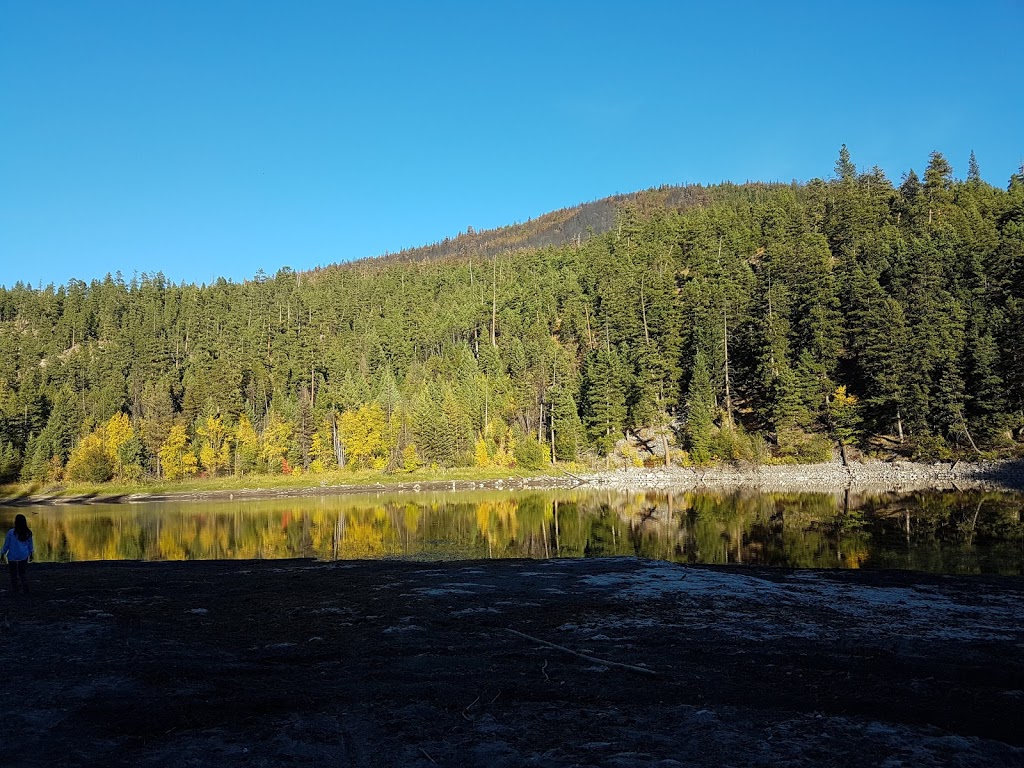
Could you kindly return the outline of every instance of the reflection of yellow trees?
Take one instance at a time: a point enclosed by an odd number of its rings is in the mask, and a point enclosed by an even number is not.
[[[186,559],[186,549],[184,545],[184,539],[183,532],[178,526],[163,525],[160,530],[158,540],[158,548],[159,546],[158,558],[165,560],[182,560]]]
[[[306,527],[306,535],[311,549],[315,552],[328,551],[330,546],[330,539],[333,534],[333,521],[328,521],[324,508],[316,508],[305,513]]]
[[[419,529],[422,513],[420,506],[413,503],[406,503],[403,507],[402,523],[404,531],[411,531],[415,532]]]
[[[476,506],[475,518],[477,530],[482,538],[491,543],[499,543],[504,544],[517,537],[519,530],[518,520],[516,512],[518,506],[517,501],[510,498],[481,501]]]
[[[351,510],[347,512],[343,538],[340,545],[340,553],[342,558],[373,558],[400,552],[400,538],[391,518],[382,506],[376,506],[367,509]]]
[[[866,548],[854,548],[841,553],[844,567],[851,569],[859,569],[868,558],[869,554]]]
[[[829,494],[761,494],[746,492],[709,492],[668,495],[595,492],[508,493],[482,492],[217,502],[48,508],[32,518],[39,560],[279,558],[291,557],[372,558],[385,556],[528,557],[636,554],[685,562],[762,564],[795,567],[858,567],[864,565],[979,570],[974,542],[982,540],[1005,550],[1010,572],[1021,572],[1019,548],[1024,531],[1018,500],[995,494],[855,499]],[[911,543],[924,543],[911,557],[904,532],[909,517]],[[895,539],[895,548],[881,543]]]
[[[107,521],[100,525],[95,525],[85,520],[76,520],[71,524],[63,527],[60,537],[71,551],[89,551],[92,555],[91,559],[101,560],[114,559],[120,559],[121,553],[119,545],[118,526],[114,525]],[[40,539],[38,533],[34,531],[34,540]],[[38,529],[38,524],[33,520],[33,527]]]

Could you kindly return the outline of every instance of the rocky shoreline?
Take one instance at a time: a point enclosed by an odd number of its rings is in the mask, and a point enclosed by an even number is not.
[[[709,467],[636,469],[612,471],[583,475],[578,478],[581,484],[619,490],[688,490],[697,488],[736,487],[783,491],[857,489],[891,490],[942,489],[960,490],[983,488],[1010,490],[1024,490],[1024,462],[950,462],[930,464],[907,462],[877,462],[843,464],[838,462],[803,465],[746,465],[728,464]]]
[[[504,479],[474,481],[468,480],[448,480],[348,485],[326,485],[273,489],[256,487],[245,489],[169,492],[142,492],[127,494],[49,495],[36,494],[0,499],[0,506],[52,504],[129,503],[163,501],[278,498],[359,494],[432,492],[482,490],[514,491],[565,488],[596,488],[623,491],[681,491],[722,488],[747,488],[766,491],[832,491],[848,489],[884,491],[985,489],[1023,491],[1024,487],[1024,461],[919,463],[876,461],[843,465],[838,462],[797,465],[724,464],[706,467],[673,467],[631,468],[576,474],[563,470],[558,474],[531,476],[511,475]]]

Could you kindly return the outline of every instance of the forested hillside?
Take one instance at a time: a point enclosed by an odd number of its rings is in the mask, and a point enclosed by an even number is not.
[[[885,445],[927,457],[1012,447],[1024,424],[1024,172],[1002,189],[983,182],[973,157],[965,181],[954,180],[948,160],[934,152],[921,178],[911,170],[897,187],[879,169],[859,173],[844,147],[831,177],[802,184],[728,184],[625,202],[613,229],[563,245],[401,260],[372,260],[301,274],[287,269],[240,284],[174,285],[153,274],[38,289],[20,284],[0,290],[0,476],[36,480],[180,477],[192,474],[321,471],[339,466],[400,471],[426,464],[524,466],[615,453],[617,460],[640,462],[653,457],[617,442],[642,428],[650,446],[671,442],[673,461],[699,463],[720,459],[807,460],[829,456],[834,445]]]

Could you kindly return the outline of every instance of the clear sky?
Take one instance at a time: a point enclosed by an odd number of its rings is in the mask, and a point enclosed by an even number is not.
[[[1024,158],[1024,4],[1018,0],[967,2],[614,2],[381,2],[221,0],[0,0],[0,284],[54,282],[161,271],[173,281],[207,282],[221,275],[237,281],[287,266],[303,269],[433,242],[463,231],[505,225],[577,203],[661,184],[807,179],[831,174],[840,143],[847,143],[858,167],[881,166],[896,182],[910,166],[921,172],[931,150],[942,150],[962,178],[973,148],[985,179],[1002,187]]]

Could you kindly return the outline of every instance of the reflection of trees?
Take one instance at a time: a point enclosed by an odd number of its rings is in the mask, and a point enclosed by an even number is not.
[[[631,555],[695,563],[740,563],[792,567],[905,567],[956,572],[1022,572],[1022,497],[997,493],[924,493],[874,496],[718,491],[624,494],[606,491],[559,491],[522,493],[392,494],[231,502],[208,502],[49,508],[32,517],[38,555],[41,560],[270,558],[315,557],[324,559],[373,558],[389,556],[524,557]]]
[[[880,567],[900,567],[956,573],[995,573],[1018,574],[1022,571],[1022,545],[1024,541],[1024,522],[1021,517],[1024,503],[1019,495],[996,492],[932,493],[919,492],[903,496],[881,496],[865,502],[865,518],[873,539],[889,545],[873,554],[872,565]]]

